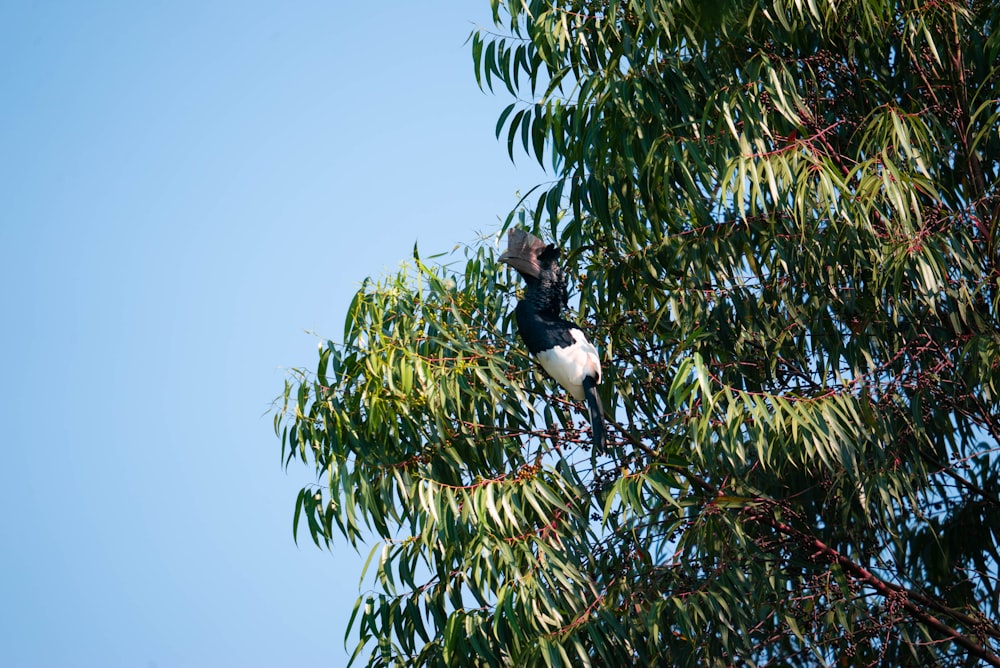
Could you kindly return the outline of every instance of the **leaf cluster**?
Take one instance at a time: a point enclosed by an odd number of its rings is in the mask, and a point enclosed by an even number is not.
[[[286,459],[314,464],[320,484],[302,490],[295,508],[315,541],[380,539],[370,559],[375,589],[359,598],[352,624],[367,665],[945,665],[1000,664],[1000,559],[994,527],[1000,514],[1000,234],[1000,7],[984,1],[674,0],[492,0],[496,29],[473,33],[471,47],[478,82],[514,98],[495,125],[512,158],[521,150],[552,172],[552,179],[529,192],[507,218],[564,247],[577,315],[602,351],[611,456],[594,456],[576,408],[533,367],[513,333],[509,314],[518,288],[488,245],[467,253],[460,271],[415,260],[395,277],[364,284],[349,310],[343,341],[323,345],[317,370],[291,378],[275,423]]]

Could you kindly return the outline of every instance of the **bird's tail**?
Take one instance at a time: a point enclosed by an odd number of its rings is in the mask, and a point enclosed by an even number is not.
[[[593,443],[594,451],[600,455],[606,454],[605,449],[605,430],[602,405],[597,390],[597,386],[596,379],[590,376],[585,376],[582,383],[585,397],[589,412],[590,421],[593,438]]]

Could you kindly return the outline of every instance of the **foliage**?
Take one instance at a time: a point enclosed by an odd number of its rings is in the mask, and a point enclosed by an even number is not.
[[[323,345],[315,373],[298,372],[286,383],[284,409],[275,416],[285,459],[314,463],[320,482],[301,491],[294,512],[316,542],[379,540],[370,558],[374,590],[359,598],[348,634],[358,638],[355,658],[371,665],[818,665],[899,666],[1000,664],[1000,485],[996,455],[1000,438],[1000,133],[1000,6],[987,0],[643,0],[492,0],[496,28],[473,33],[471,47],[480,84],[513,96],[495,127],[513,157],[521,149],[551,171],[552,179],[529,193],[507,220],[559,242],[576,285],[578,314],[603,352],[602,398],[612,420],[607,459],[589,453],[585,420],[525,356],[509,319],[518,286],[487,243],[444,267],[415,260],[397,276],[365,283],[348,311],[343,341]]]

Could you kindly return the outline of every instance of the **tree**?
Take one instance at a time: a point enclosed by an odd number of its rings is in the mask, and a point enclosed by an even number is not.
[[[496,27],[472,34],[471,47],[480,84],[513,97],[496,126],[512,157],[521,148],[551,171],[552,179],[529,193],[506,221],[558,242],[575,285],[576,315],[602,349],[610,457],[591,453],[583,416],[532,363],[513,333],[510,315],[519,283],[496,262],[496,244],[485,243],[442,265],[415,258],[399,275],[365,282],[349,308],[342,342],[322,346],[316,372],[299,371],[286,383],[284,409],[274,416],[285,458],[315,464],[318,481],[300,492],[294,511],[318,545],[378,537],[370,562],[375,590],[359,598],[349,630],[359,640],[354,658],[372,665],[1000,665],[1000,486],[997,453],[1000,448],[1000,65],[1000,4],[985,0],[632,0],[492,0]]]

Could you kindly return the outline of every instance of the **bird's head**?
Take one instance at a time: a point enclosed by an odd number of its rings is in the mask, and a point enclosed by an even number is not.
[[[539,312],[546,312],[553,316],[557,316],[559,311],[568,304],[568,291],[565,277],[559,264],[560,250],[553,244],[547,244],[531,234],[520,229],[512,228],[508,234],[508,249],[499,257],[500,261],[513,267],[524,279],[526,283],[525,299],[535,304]]]
[[[511,266],[528,281],[539,280],[543,273],[558,269],[559,250],[552,244],[548,244],[526,231],[512,227],[508,233],[508,246],[498,260]]]

